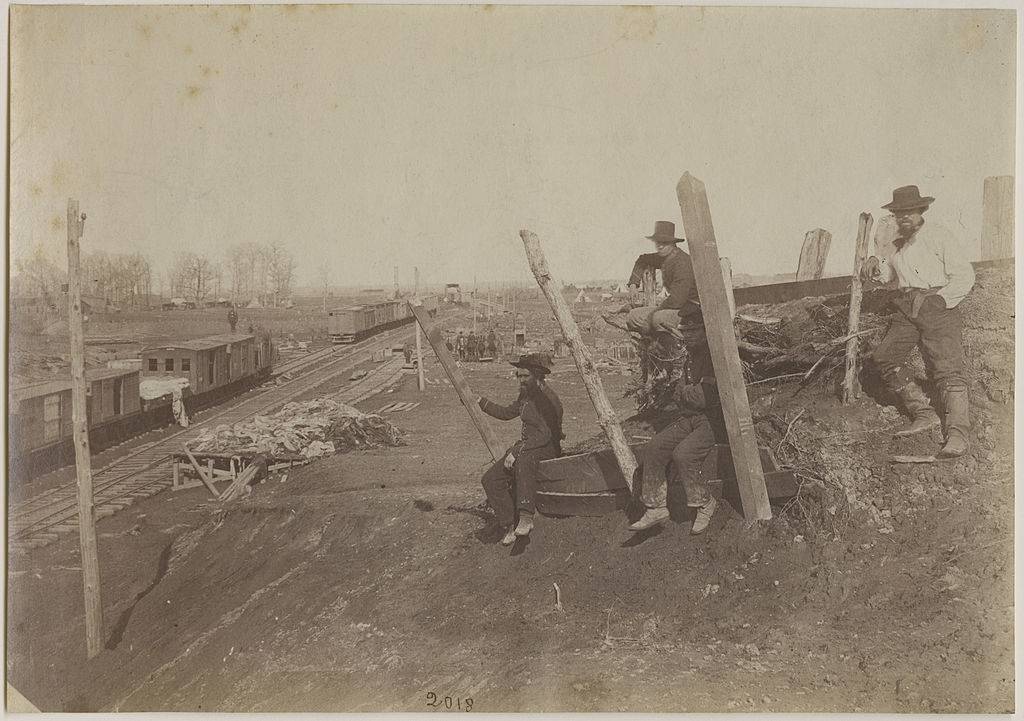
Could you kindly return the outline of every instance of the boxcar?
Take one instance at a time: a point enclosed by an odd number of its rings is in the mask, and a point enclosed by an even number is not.
[[[341,307],[329,311],[327,320],[328,334],[333,343],[354,343],[378,332],[413,322],[414,318],[405,300],[393,300],[357,306]],[[427,296],[422,299],[423,304],[431,315],[436,315],[438,304],[436,296]]]
[[[181,377],[189,380],[188,407],[189,412],[207,406],[263,380],[269,373],[272,366],[272,348],[268,336],[257,336],[246,334],[224,334],[186,341],[179,341],[144,349],[141,353],[143,377]]]
[[[74,462],[74,448],[72,438],[72,386],[70,378],[62,378],[13,388],[9,395],[9,470],[14,478],[31,477]],[[140,415],[139,371],[131,369],[103,369],[86,370],[87,395],[86,408],[91,450],[96,453],[137,433]]]

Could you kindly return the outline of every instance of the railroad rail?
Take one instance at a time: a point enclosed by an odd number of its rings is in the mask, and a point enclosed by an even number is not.
[[[105,518],[129,506],[137,500],[154,495],[171,486],[170,455],[208,426],[236,423],[252,416],[271,412],[295,397],[312,390],[333,378],[351,371],[363,361],[359,359],[370,347],[392,342],[409,332],[409,328],[399,328],[364,340],[337,353],[333,347],[307,355],[289,370],[295,371],[325,359],[325,363],[307,373],[270,387],[167,437],[143,446],[93,473],[94,501],[97,519]],[[77,483],[69,483],[41,493],[11,507],[8,519],[9,548],[16,553],[50,543],[78,527]],[[394,382],[401,375],[400,360],[396,358],[379,366],[341,393],[341,397],[349,403],[359,402]]]

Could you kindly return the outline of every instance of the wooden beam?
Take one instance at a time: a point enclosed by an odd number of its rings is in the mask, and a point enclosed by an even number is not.
[[[69,198],[67,213],[68,296],[72,390],[72,421],[78,493],[80,551],[83,573],[87,656],[92,659],[102,651],[103,616],[100,589],[100,577],[96,533],[87,411],[84,334],[81,303],[80,240],[84,231],[85,213],[80,214],[78,201]]]
[[[192,453],[186,448],[184,451],[194,469],[203,483],[212,495],[218,498],[221,494],[215,487],[212,482],[212,478],[208,478]],[[210,459],[209,462],[212,468],[213,459]]]
[[[736,304],[733,286],[733,276],[731,262],[728,257],[722,257],[720,260],[721,269],[727,295],[730,318],[735,318],[736,312]]]
[[[745,387],[733,324],[705,187],[703,182],[685,172],[676,187],[684,229],[691,253],[699,296],[726,426],[729,437],[743,513],[747,521],[770,519],[772,514]]]
[[[440,327],[432,322],[427,312],[418,300],[408,304],[423,331],[437,358],[487,447],[492,459],[496,461],[504,457],[505,450],[490,426],[485,415],[476,401],[477,395],[472,390],[448,350]]]
[[[608,399],[588,348],[582,342],[580,331],[560,290],[561,284],[552,277],[539,241],[535,233],[523,229],[520,234],[524,244],[529,265],[540,287],[547,299],[561,328],[598,416],[598,422],[608,438],[617,462],[628,487],[632,490],[632,480],[638,464],[619,423],[617,416]]]
[[[842,402],[845,404],[860,396],[860,388],[857,376],[857,360],[859,345],[858,333],[863,290],[861,271],[866,259],[873,220],[871,214],[862,211],[859,218],[859,223],[851,285],[848,321],[848,339],[846,347],[845,372],[842,393]]]
[[[822,277],[831,241],[831,234],[826,230],[819,228],[806,232],[799,259],[796,280],[800,281],[820,279]]]
[[[1014,257],[1014,219],[1015,215],[1014,198],[1014,176],[992,176],[984,178],[983,193],[983,220],[981,240],[981,260],[988,260]]]

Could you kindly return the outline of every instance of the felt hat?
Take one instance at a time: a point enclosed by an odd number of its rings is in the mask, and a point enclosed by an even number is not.
[[[550,373],[552,362],[550,358],[547,354],[539,353],[532,353],[521,356],[519,360],[511,363],[513,366],[539,372],[545,375]]]
[[[667,221],[656,221],[654,234],[646,237],[650,240],[657,242],[670,243],[674,243],[685,242],[685,239],[675,237],[675,226],[673,222]]]
[[[926,196],[922,197],[917,185],[901,186],[893,190],[893,197],[891,202],[880,207],[891,211],[910,210],[926,208],[936,199],[934,197]]]

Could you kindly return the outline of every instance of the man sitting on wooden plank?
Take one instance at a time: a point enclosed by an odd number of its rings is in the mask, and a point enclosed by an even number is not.
[[[717,503],[700,472],[705,459],[715,446],[716,440],[727,438],[714,371],[703,323],[684,325],[684,341],[690,354],[690,377],[696,381],[688,384],[680,380],[673,389],[673,399],[679,411],[679,417],[659,432],[641,449],[642,477],[641,498],[647,511],[641,518],[629,526],[630,530],[639,531],[661,524],[669,518],[667,503],[667,467],[670,462],[674,465],[676,476],[682,483],[685,490],[687,506],[698,509],[691,530],[691,534],[700,534],[706,530],[717,507]]]
[[[939,425],[941,420],[908,370],[907,358],[914,346],[918,346],[940,392],[945,418],[946,441],[939,455],[944,458],[962,456],[968,448],[969,403],[962,335],[962,319],[959,304],[974,286],[975,274],[961,243],[943,226],[925,223],[923,216],[935,198],[920,196],[918,186],[904,186],[893,191],[893,200],[882,207],[893,212],[898,228],[895,254],[886,261],[872,255],[863,266],[862,274],[865,278],[882,282],[896,280],[902,293],[893,302],[894,309],[887,332],[873,353],[873,358],[889,388],[900,398],[912,418],[912,423],[895,434],[905,436],[926,431]]]
[[[669,221],[656,221],[654,234],[646,237],[655,243],[655,253],[643,254],[637,258],[628,282],[631,297],[637,298],[645,269],[661,269],[663,285],[669,296],[657,307],[635,307],[627,313],[626,325],[629,330],[643,334],[668,333],[677,338],[681,338],[678,328],[681,319],[699,312],[698,297],[691,257],[676,245],[686,240],[675,237],[675,224]]]
[[[503,545],[512,545],[518,536],[527,536],[532,529],[540,461],[561,456],[563,409],[559,397],[545,382],[545,376],[550,373],[551,360],[544,354],[529,354],[511,364],[517,368],[516,375],[520,385],[519,398],[508,406],[499,405],[481,397],[477,403],[486,414],[501,420],[522,419],[522,438],[508,450],[502,460],[496,461],[481,479],[489,504],[495,513],[496,522],[507,531],[501,541]],[[519,522],[513,527],[517,510]]]

